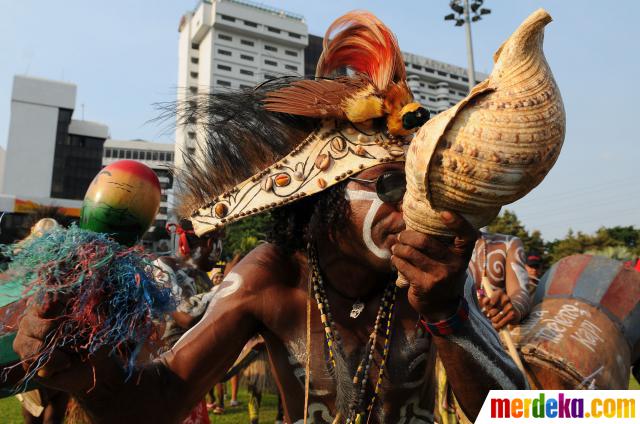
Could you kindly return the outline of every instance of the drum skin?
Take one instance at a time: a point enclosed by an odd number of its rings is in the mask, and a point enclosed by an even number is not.
[[[534,389],[628,389],[630,366],[639,357],[640,321],[640,273],[632,269],[625,268],[621,262],[602,257],[587,255],[573,255],[558,262],[543,276],[536,291],[532,311],[526,320],[512,330],[512,334],[529,372],[529,381]]]

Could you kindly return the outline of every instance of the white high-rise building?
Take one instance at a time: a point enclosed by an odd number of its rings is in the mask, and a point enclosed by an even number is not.
[[[407,83],[414,96],[415,100],[424,106],[434,115],[443,111],[454,105],[468,94],[468,80],[466,68],[448,64],[411,53],[403,52],[407,74]],[[479,82],[487,78],[486,74],[476,72],[475,79]]]
[[[304,75],[304,50],[308,43],[307,26],[303,16],[244,0],[201,0],[194,11],[186,13],[181,19],[179,26],[178,81],[178,101],[183,101],[190,95],[228,88],[250,88],[263,81],[281,75]],[[195,121],[192,126],[180,127],[176,130],[176,166],[182,166],[181,152],[197,154]]]

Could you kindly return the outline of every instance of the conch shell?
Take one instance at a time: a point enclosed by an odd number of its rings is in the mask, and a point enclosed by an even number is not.
[[[476,228],[484,227],[496,217],[502,206],[520,199],[541,182],[558,158],[565,134],[565,113],[560,93],[542,51],[544,27],[553,19],[545,10],[539,9],[527,18],[494,55],[494,69],[488,78],[474,87],[468,96],[450,109],[436,116],[423,125],[412,142],[406,159],[407,191],[403,202],[404,216],[408,228],[424,233],[443,236],[453,235],[440,219],[439,211],[450,210],[460,213]]]

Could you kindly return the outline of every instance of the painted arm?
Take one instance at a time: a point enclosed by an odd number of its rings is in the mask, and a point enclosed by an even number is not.
[[[445,212],[442,216],[443,221],[455,234],[455,238],[447,242],[437,238],[411,231],[404,231],[399,235],[397,244],[393,246],[392,262],[409,281],[408,299],[413,308],[429,322],[437,322],[453,316],[459,307],[461,297],[465,299],[469,307],[468,319],[451,334],[443,336],[434,336],[433,339],[458,402],[466,416],[474,421],[489,391],[493,389],[523,389],[527,387],[526,379],[503,349],[495,331],[479,311],[476,303],[473,279],[468,277],[467,270],[469,260],[477,235],[476,231],[460,216]]]
[[[251,282],[242,280],[245,275],[260,279],[260,271],[253,267],[240,264],[237,271],[229,275],[211,294],[211,302],[202,320],[184,335],[173,348],[156,361],[135,370],[128,380],[123,370],[115,360],[103,354],[96,355],[88,362],[81,362],[76,356],[57,350],[50,361],[41,371],[39,379],[42,384],[73,394],[95,423],[136,423],[140,422],[171,423],[179,422],[216,382],[221,379],[240,353],[244,345],[256,332],[259,326],[251,308],[259,291],[247,289]],[[23,319],[13,348],[24,358],[40,350],[46,336],[56,324],[56,316],[53,309],[32,308]]]
[[[510,323],[517,323],[527,316],[531,308],[531,300],[527,288],[529,277],[525,265],[525,255],[523,243],[519,238],[513,237],[508,244],[506,263],[506,291],[514,310],[515,314],[514,318]]]

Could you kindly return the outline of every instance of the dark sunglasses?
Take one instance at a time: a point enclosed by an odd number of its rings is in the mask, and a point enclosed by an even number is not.
[[[375,183],[376,193],[380,200],[386,203],[396,203],[402,200],[406,191],[406,180],[405,173],[401,171],[386,171],[375,179],[370,180],[353,177],[349,179],[364,184],[371,184]]]

